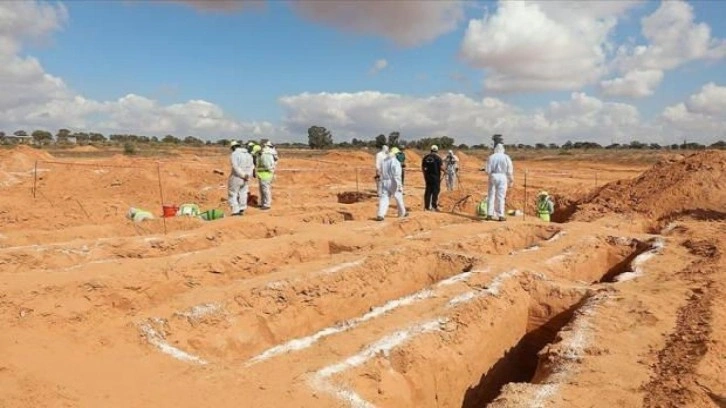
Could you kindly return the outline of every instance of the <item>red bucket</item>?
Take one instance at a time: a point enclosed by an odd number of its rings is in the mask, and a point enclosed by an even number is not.
[[[177,210],[178,212],[179,207],[174,205],[164,205],[162,206],[163,210],[163,217],[172,217],[176,216]]]

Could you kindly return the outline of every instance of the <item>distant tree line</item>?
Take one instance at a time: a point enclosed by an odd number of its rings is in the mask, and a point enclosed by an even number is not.
[[[354,138],[349,142],[334,143],[332,133],[324,127],[312,126],[308,131],[308,146],[312,149],[343,148],[379,148],[384,145],[423,150],[428,150],[430,146],[435,144],[441,149],[455,148],[460,150],[477,149],[488,149],[501,142],[507,149],[516,150],[567,150],[576,149],[580,150],[597,149],[636,149],[649,150],[672,149],[694,150],[710,148],[726,149],[726,141],[719,141],[708,146],[703,144],[685,141],[681,144],[662,145],[655,143],[648,144],[637,141],[633,141],[628,144],[621,144],[615,143],[605,146],[592,142],[576,142],[568,141],[561,145],[553,143],[546,144],[542,143],[531,144],[506,144],[502,134],[493,134],[491,144],[476,144],[470,146],[466,144],[456,144],[454,139],[447,136],[431,137],[410,141],[404,141],[399,131],[391,132],[388,136],[381,134],[369,140]]]
[[[726,141],[721,141],[708,145],[685,141],[679,144],[662,145],[655,143],[642,143],[634,140],[628,144],[615,144],[603,145],[592,142],[568,141],[561,145],[553,143],[517,144],[507,144],[501,134],[492,135],[492,142],[472,145],[456,144],[455,139],[449,136],[429,137],[416,140],[406,141],[398,131],[391,132],[387,135],[380,134],[367,140],[354,138],[350,141],[335,143],[331,131],[322,126],[311,126],[308,130],[308,143],[276,143],[276,146],[283,148],[309,148],[313,149],[346,148],[379,148],[384,145],[423,150],[427,150],[434,144],[444,150],[454,148],[461,150],[476,149],[490,149],[495,143],[503,143],[508,150],[556,150],[621,149],[654,150],[666,149],[677,150],[694,150],[710,148],[719,149],[726,149]],[[7,144],[15,142],[19,139],[32,140],[35,145],[42,146],[52,144],[63,145],[112,144],[126,146],[140,144],[181,145],[194,146],[212,145],[227,146],[232,140],[224,138],[215,141],[205,140],[192,136],[180,137],[168,134],[161,137],[130,134],[110,134],[106,136],[100,133],[90,132],[74,132],[64,128],[58,130],[55,135],[46,130],[34,130],[29,134],[24,130],[18,130],[9,135],[0,130],[0,144]]]

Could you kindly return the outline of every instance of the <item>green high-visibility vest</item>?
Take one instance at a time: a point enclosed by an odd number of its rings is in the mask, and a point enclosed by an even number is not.
[[[549,222],[550,220],[549,204],[547,198],[543,198],[538,200],[537,205],[537,210],[539,218],[544,221]]]

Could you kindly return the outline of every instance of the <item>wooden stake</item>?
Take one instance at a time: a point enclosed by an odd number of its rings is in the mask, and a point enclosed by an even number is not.
[[[34,167],[34,177],[33,190],[33,194],[34,200],[36,197],[37,179],[37,166],[38,162],[36,159]]]
[[[164,202],[163,195],[163,191],[161,179],[160,168],[160,164],[161,163],[157,162],[157,169],[159,188],[160,198],[162,209],[163,211]],[[163,225],[164,229],[164,234],[166,235],[167,233],[166,218],[162,212]]]
[[[523,207],[523,221],[526,220],[526,209],[528,201],[527,184],[527,182],[528,170],[525,170],[524,183],[524,202],[525,200]]]

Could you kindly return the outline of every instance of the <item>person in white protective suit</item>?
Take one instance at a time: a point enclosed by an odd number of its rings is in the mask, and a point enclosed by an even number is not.
[[[276,164],[272,150],[272,145],[269,141],[265,142],[257,160],[256,167],[257,177],[259,181],[260,199],[260,210],[268,210],[271,208],[272,198],[272,191],[271,186],[274,176]]]
[[[447,155],[444,160],[445,171],[446,173],[446,183],[448,191],[453,191],[457,179],[459,168],[459,161],[458,157],[454,154],[452,150],[449,150]]]
[[[389,197],[393,196],[396,202],[399,217],[407,217],[408,213],[405,207],[403,199],[402,170],[401,165],[396,156],[400,149],[394,147],[383,161],[381,165],[380,181],[382,186],[379,201],[378,211],[376,221],[383,221],[387,212],[389,204]]]
[[[253,159],[247,149],[243,148],[239,142],[233,141],[230,145],[232,152],[230,156],[231,172],[228,181],[228,200],[233,216],[242,216],[247,207],[247,203],[249,190],[249,181],[252,176],[254,168]]]
[[[380,151],[376,154],[375,158],[376,174],[375,178],[377,187],[377,194],[380,198],[382,191],[381,174],[381,167],[383,162],[387,157],[389,152],[389,148],[387,145],[383,145]]]
[[[510,157],[505,154],[504,146],[500,143],[495,146],[493,154],[489,156],[485,170],[488,175],[488,189],[487,220],[492,220],[505,221],[505,209],[507,186],[513,186],[514,178],[514,168]]]

